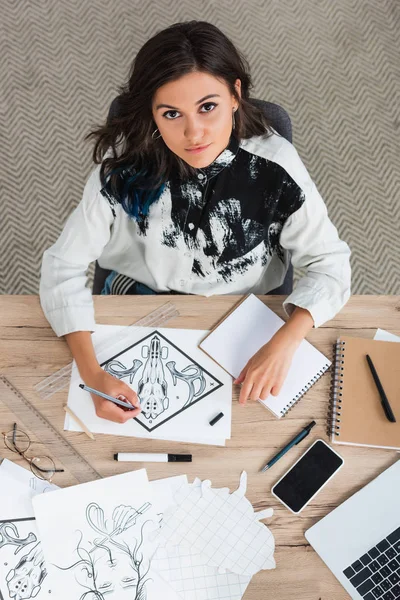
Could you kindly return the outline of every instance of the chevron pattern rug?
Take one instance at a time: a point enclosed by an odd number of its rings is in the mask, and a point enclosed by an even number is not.
[[[82,140],[93,124],[103,121],[120,84],[124,81],[136,52],[152,34],[175,22],[196,19],[209,21],[221,28],[245,55],[251,64],[254,86],[252,96],[281,104],[292,117],[294,143],[328,207],[329,215],[352,250],[353,294],[400,294],[400,129],[400,2],[395,0],[220,0],[154,2],[141,0],[100,0],[79,2],[68,0],[0,0],[0,111],[0,138],[2,142],[0,249],[0,293],[37,294],[42,252],[56,240],[68,215],[79,202],[85,181],[91,170],[91,145]]]

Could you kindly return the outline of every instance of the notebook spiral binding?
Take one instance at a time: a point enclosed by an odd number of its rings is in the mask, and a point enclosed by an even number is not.
[[[316,374],[302,389],[299,393],[295,395],[293,399],[285,406],[283,408],[280,412],[283,418],[304,395],[322,376],[329,368],[331,364],[325,364]]]
[[[327,433],[329,437],[340,436],[341,411],[343,383],[342,373],[344,369],[345,347],[346,342],[339,340],[334,345],[334,351],[335,355],[334,364],[334,368],[332,374],[332,383],[330,393],[330,399],[327,423]]]

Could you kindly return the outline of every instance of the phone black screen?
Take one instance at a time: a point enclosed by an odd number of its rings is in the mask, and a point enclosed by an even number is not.
[[[324,443],[318,440],[292,468],[284,477],[281,481],[276,484],[273,489],[274,493],[288,506],[295,512],[299,512],[302,508],[343,463],[343,460]]]

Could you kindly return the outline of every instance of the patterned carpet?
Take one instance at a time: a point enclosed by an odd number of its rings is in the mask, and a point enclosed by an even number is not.
[[[91,145],[82,140],[92,125],[103,120],[119,85],[124,81],[136,52],[151,35],[175,22],[193,19],[208,20],[222,29],[250,61],[254,83],[253,96],[284,105],[292,119],[295,145],[328,206],[330,217],[352,249],[353,294],[400,294],[400,131],[400,2],[396,0],[287,0],[202,0],[158,2],[130,0],[102,0],[79,2],[75,0],[0,0],[0,115],[0,138],[2,142],[0,249],[0,293],[23,294],[37,293],[42,252],[58,237],[66,218],[79,201],[91,166]]]

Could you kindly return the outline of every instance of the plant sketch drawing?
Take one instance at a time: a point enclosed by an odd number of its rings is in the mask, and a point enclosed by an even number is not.
[[[33,530],[34,518],[3,521],[0,521],[0,557],[1,563],[5,568],[5,575],[3,579],[3,569],[0,581],[0,600],[25,600],[36,597],[42,590],[42,586],[47,574],[41,544]],[[45,589],[41,595],[48,594],[52,590]],[[23,550],[28,552],[17,556]]]
[[[136,391],[141,405],[142,411],[136,419],[148,432],[153,430],[177,415],[219,388],[223,385],[218,379],[197,363],[159,332],[155,331],[106,361],[101,365],[108,373],[120,379],[128,378],[131,385],[136,381],[133,387]]]
[[[151,504],[146,502],[138,509],[124,505],[120,505],[113,510],[111,519],[106,519],[103,509],[97,503],[93,502],[86,507],[86,519],[89,529],[87,533],[79,532],[79,539],[76,546],[77,560],[68,566],[56,565],[62,571],[72,572],[76,582],[82,590],[79,600],[104,600],[110,596],[121,597],[119,594],[126,591],[130,600],[147,600],[146,584],[149,580],[150,561],[146,558],[143,546],[145,540],[144,536],[147,523],[153,523],[150,519],[138,525],[139,518],[151,508]],[[137,524],[135,532],[127,531]]]

